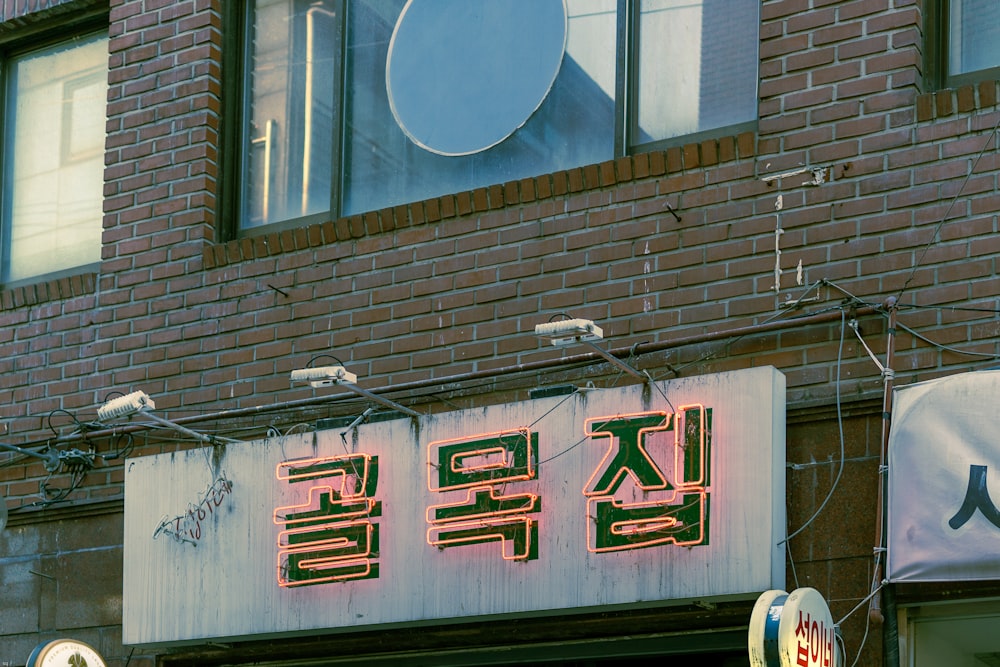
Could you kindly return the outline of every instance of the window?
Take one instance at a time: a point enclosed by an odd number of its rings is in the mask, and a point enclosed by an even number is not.
[[[1000,4],[994,0],[951,0],[948,23],[949,27],[948,75],[951,76],[1000,67]]]
[[[927,68],[938,85],[952,87],[983,79],[1000,79],[1000,4],[995,0],[939,0],[928,7],[928,34],[932,36],[928,45],[928,52],[931,60]]]
[[[758,0],[383,0],[247,0],[244,13],[242,135],[234,206],[235,234],[286,221],[296,224],[367,211],[608,160],[706,132],[735,131],[757,120]]]
[[[26,52],[8,53],[2,63],[4,98],[2,157],[3,169],[0,281],[7,283],[62,272],[99,261],[101,248],[105,125],[107,92],[108,42],[106,34],[96,34]]]
[[[904,663],[916,667],[936,667],[940,665],[968,665],[972,667],[989,667],[1000,663],[1000,640],[997,636],[996,628],[1000,618],[1000,608],[995,601],[971,599],[964,601],[936,602],[919,606],[901,607],[905,624],[900,629],[900,638],[906,637]]]

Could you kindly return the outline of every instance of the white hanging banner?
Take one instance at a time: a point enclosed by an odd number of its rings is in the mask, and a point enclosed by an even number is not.
[[[1000,411],[996,406],[996,397],[1000,395],[1000,370],[965,373],[896,389],[888,451],[889,488],[888,501],[888,575],[891,582],[975,581],[1000,579],[1000,510],[995,503],[1000,501]]]

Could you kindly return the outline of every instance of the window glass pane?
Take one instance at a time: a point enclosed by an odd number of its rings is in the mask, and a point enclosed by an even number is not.
[[[332,1],[257,0],[251,37],[249,83],[249,135],[245,151],[246,201],[242,215],[242,227],[247,228],[329,211],[331,198],[331,158],[333,147],[338,60],[337,55],[340,18]]]
[[[350,214],[532,176],[609,159],[613,156],[614,101],[615,0],[570,0],[566,3],[531,0],[493,0],[474,11],[448,11],[448,3],[415,0],[404,14],[405,2],[351,2],[348,25],[346,133],[344,163],[343,214]],[[392,112],[387,88],[404,82],[386,78],[390,42],[401,15],[400,35],[406,32],[406,52],[393,55],[409,60],[404,85],[433,98],[459,90],[474,96],[469,109],[528,108],[528,119],[504,139],[511,124],[488,128],[481,143],[492,147],[473,151],[475,142],[432,145],[430,141],[409,136]],[[530,47],[544,59],[566,46],[552,87],[545,78],[548,68],[538,76],[524,77],[522,51]],[[445,114],[423,114],[420,137],[448,135],[460,121]],[[455,67],[413,66],[412,57],[449,50]],[[552,19],[552,5],[565,17],[562,31]],[[502,19],[513,21],[505,31],[495,28],[495,21]],[[484,111],[467,121],[483,123]],[[531,35],[526,44],[516,41],[525,34]],[[546,25],[552,30],[530,32]],[[433,48],[444,43],[449,49]]]
[[[241,229],[318,214],[349,215],[600,162],[614,158],[616,117],[627,106],[615,99],[616,82],[625,63],[616,61],[619,0],[350,0],[255,0],[249,49],[248,99]],[[756,119],[758,0],[647,0],[641,4],[641,47],[631,123],[634,145]]]
[[[949,76],[986,69],[1000,67],[1000,2],[996,0],[952,0],[950,7],[950,49],[948,61]]]
[[[107,37],[98,35],[10,60],[9,66],[7,118],[5,147],[10,198],[4,281],[13,281],[100,261],[101,247],[105,120],[107,92]]]
[[[757,113],[758,31],[759,0],[641,0],[640,7],[637,112],[631,127],[632,144],[637,145],[755,120]]]

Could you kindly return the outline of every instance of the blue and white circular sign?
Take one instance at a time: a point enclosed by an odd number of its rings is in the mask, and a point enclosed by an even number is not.
[[[752,667],[839,667],[843,661],[836,639],[836,629],[828,606],[822,595],[815,588],[797,588],[791,595],[781,590],[768,590],[758,598],[751,615],[748,639],[749,656]]]

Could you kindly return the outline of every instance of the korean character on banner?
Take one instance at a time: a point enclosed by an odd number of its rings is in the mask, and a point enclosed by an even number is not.
[[[378,476],[378,458],[363,453],[339,456],[285,461],[277,465],[277,478],[288,483],[291,495],[299,502],[279,507],[274,511],[274,522],[279,528],[278,541],[277,578],[280,586],[291,587],[378,577],[379,524],[373,520],[381,515],[381,505],[375,498]]]
[[[618,551],[664,545],[695,546],[708,544],[711,429],[711,409],[696,404],[679,407],[676,413],[657,411],[595,418],[586,420],[585,431],[594,441],[607,447],[607,452],[582,491],[587,499],[588,550],[596,553]]]
[[[526,428],[476,435],[471,437],[431,442],[428,448],[428,487],[430,492],[444,496],[448,502],[429,506],[426,511],[427,543],[440,549],[493,542],[500,542],[502,559],[516,561],[532,560],[538,557],[538,520],[531,515],[540,512],[541,498],[531,491],[514,492],[537,478],[536,459],[537,435]]]

